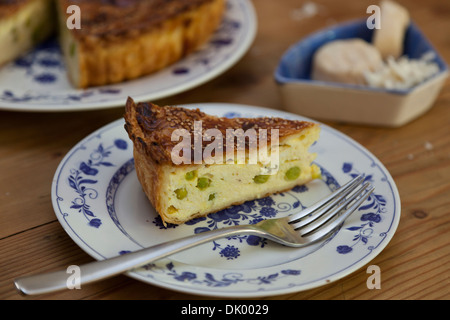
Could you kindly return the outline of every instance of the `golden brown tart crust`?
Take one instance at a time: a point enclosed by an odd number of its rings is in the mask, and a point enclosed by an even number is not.
[[[63,0],[65,7],[72,4],[78,5],[82,11],[81,20],[82,29],[74,29],[74,33],[78,38],[93,37],[102,38],[110,40],[116,37],[131,36],[135,36],[139,33],[148,31],[160,25],[165,21],[186,12],[197,8],[203,4],[212,2],[212,0],[178,0],[174,1],[158,0],[80,0],[76,1],[70,0]]]

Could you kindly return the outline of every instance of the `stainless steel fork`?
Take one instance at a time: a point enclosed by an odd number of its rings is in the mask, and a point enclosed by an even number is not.
[[[264,220],[254,225],[240,225],[209,231],[164,243],[109,259],[94,262],[79,266],[81,278],[80,285],[89,283],[114,276],[193,247],[208,242],[221,238],[241,234],[256,235],[290,247],[302,247],[324,239],[329,236],[367,199],[374,189],[369,183],[364,183],[364,176],[358,176],[322,200],[304,210],[286,217]],[[47,293],[67,288],[67,280],[69,276],[66,270],[21,277],[14,281],[16,287],[21,293],[30,295]]]

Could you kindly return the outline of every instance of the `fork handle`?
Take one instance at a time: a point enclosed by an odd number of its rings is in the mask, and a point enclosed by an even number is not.
[[[96,261],[79,266],[80,274],[77,284],[81,285],[90,283],[111,277],[125,272],[179,252],[199,245],[208,242],[225,237],[240,234],[252,234],[260,236],[264,235],[261,231],[251,225],[239,225],[226,228],[213,230],[167,242],[112,258],[99,261]],[[14,283],[19,292],[23,294],[31,295],[48,293],[68,288],[68,280],[71,275],[66,269],[58,271],[22,277],[15,279]]]

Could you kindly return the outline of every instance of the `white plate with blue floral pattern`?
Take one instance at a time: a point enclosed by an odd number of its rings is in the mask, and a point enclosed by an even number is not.
[[[46,112],[77,111],[90,110],[123,106],[124,102],[128,96],[133,96],[138,101],[146,101],[160,99],[198,86],[210,80],[224,72],[236,63],[245,53],[253,42],[257,28],[256,14],[250,0],[227,0],[226,10],[222,24],[205,46],[176,63],[156,73],[142,78],[113,85],[89,88],[83,90],[74,88],[68,81],[65,67],[57,39],[52,39],[39,46],[35,50],[0,69],[0,109],[19,111]]]
[[[400,199],[395,183],[383,164],[365,148],[347,136],[323,124],[319,141],[312,146],[312,151],[317,153],[316,164],[322,169],[322,178],[280,194],[244,203],[179,226],[172,225],[164,226],[143,192],[136,176],[132,152],[133,147],[123,127],[125,121],[119,120],[98,130],[76,145],[65,157],[59,166],[53,180],[52,191],[53,206],[60,223],[72,239],[91,256],[99,260],[105,259],[201,231],[241,224],[256,223],[262,219],[280,217],[296,212],[322,198],[356,175],[361,174],[376,187],[375,192],[345,223],[331,239],[305,248],[288,248],[254,236],[236,236],[211,242],[129,272],[129,276],[154,285],[187,293],[220,297],[251,297],[270,296],[305,290],[326,284],[344,277],[362,267],[380,253],[394,235],[400,218]],[[272,116],[304,120],[301,116],[270,109],[232,104],[208,104],[190,105],[185,107],[197,107],[210,114],[228,117],[253,117]]]

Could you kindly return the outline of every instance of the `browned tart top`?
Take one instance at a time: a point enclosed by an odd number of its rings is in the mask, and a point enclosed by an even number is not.
[[[81,22],[82,28],[73,30],[75,36],[80,37],[92,36],[101,38],[108,37],[112,38],[127,35],[138,34],[142,31],[147,30],[158,25],[162,22],[186,11],[188,11],[204,3],[212,1],[213,0],[59,0],[62,8],[66,8],[70,5],[76,5],[80,7],[81,13]]]
[[[197,109],[189,109],[178,107],[165,106],[161,107],[151,103],[135,103],[130,97],[126,103],[125,122],[125,128],[137,148],[158,164],[171,162],[171,151],[181,140],[172,141],[172,134],[175,129],[185,129],[191,136],[191,157],[193,162],[194,152],[194,121],[202,121],[202,148],[204,149],[211,141],[205,135],[205,130],[214,128],[221,131],[223,139],[222,144],[224,154],[226,151],[226,129],[243,129],[244,131],[248,129],[254,129],[258,133],[260,129],[267,129],[267,141],[269,142],[271,138],[271,129],[278,129],[280,140],[292,134],[297,133],[307,128],[318,125],[313,123],[304,121],[288,120],[280,118],[226,118],[218,117],[206,114]],[[233,144],[235,151],[238,147],[237,142]],[[245,139],[246,143],[246,149],[248,149],[248,139]]]

